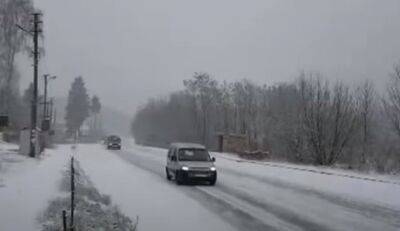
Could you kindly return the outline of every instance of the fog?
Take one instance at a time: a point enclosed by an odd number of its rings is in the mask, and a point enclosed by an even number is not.
[[[379,0],[302,0],[254,0],[250,1],[228,0],[206,0],[200,1],[178,0],[67,0],[36,0],[34,4],[44,12],[44,44],[46,54],[41,61],[41,73],[50,73],[60,77],[51,84],[51,94],[65,98],[74,76],[82,75],[91,94],[99,95],[103,103],[131,115],[137,106],[145,102],[149,97],[165,95],[169,92],[182,88],[182,80],[189,78],[196,72],[208,72],[218,80],[233,80],[247,78],[255,82],[271,84],[294,79],[303,70],[320,71],[327,79],[340,79],[353,82],[368,78],[373,79],[380,86],[394,65],[400,58],[400,0]],[[20,64],[22,72],[22,89],[32,79],[30,62],[27,58]]]

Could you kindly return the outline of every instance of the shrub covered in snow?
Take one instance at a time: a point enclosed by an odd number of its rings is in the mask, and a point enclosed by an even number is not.
[[[99,230],[120,230],[127,231],[136,230],[138,219],[134,222],[120,211],[117,206],[112,205],[110,197],[102,194],[98,191],[79,165],[79,163],[75,161],[75,199],[74,222],[75,231],[86,230],[84,231]],[[65,195],[50,202],[49,206],[39,218],[39,221],[42,225],[42,230],[46,231],[55,230],[62,230],[62,211],[67,210],[67,224],[70,220],[70,172],[68,169],[65,173],[60,186],[62,191]]]

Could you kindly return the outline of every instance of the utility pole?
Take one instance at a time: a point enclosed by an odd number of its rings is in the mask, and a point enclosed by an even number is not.
[[[54,126],[52,127],[55,127],[57,118],[57,109],[55,106],[54,109],[53,120],[51,121],[53,121],[52,125]]]
[[[36,130],[37,126],[37,112],[38,90],[38,66],[39,60],[38,39],[39,35],[41,32],[41,30],[39,26],[41,23],[40,19],[41,13],[33,13],[33,25],[34,27],[32,32],[33,34],[33,46],[34,44],[33,54],[34,64],[33,62],[34,70],[34,79],[33,84],[34,86],[32,103],[31,108],[31,118],[30,141],[30,157],[35,157],[36,153],[35,148],[35,142],[37,138]]]
[[[53,96],[50,100],[49,105],[48,122],[49,120],[48,124],[49,122],[49,130],[51,133],[49,134],[53,135],[54,133],[54,131],[51,131],[53,126],[53,120],[54,116],[53,115],[54,109]]]
[[[39,36],[42,31],[40,28],[41,21],[40,20],[41,13],[33,13],[33,30],[28,30],[24,28],[17,24],[16,26],[23,31],[33,37],[33,46],[34,44],[33,53],[33,65],[34,69],[33,74],[34,79],[33,83],[34,87],[33,92],[33,97],[31,100],[31,117],[30,138],[29,140],[30,144],[29,156],[34,158],[36,154],[35,150],[35,141],[37,138],[36,130],[37,126],[37,118],[38,84],[38,71],[39,55],[38,42]]]
[[[44,80],[44,100],[43,105],[44,103],[43,108],[43,122],[46,119],[47,115],[47,92],[48,80],[49,74],[45,74],[44,76],[43,74]]]
[[[48,109],[47,104],[48,106],[47,98],[47,94],[48,84],[49,80],[53,80],[56,79],[56,76],[50,76],[49,74],[45,74],[44,76],[43,74],[44,80],[44,99],[43,116],[43,120],[49,119],[48,118]]]
[[[49,118],[50,124],[50,125],[52,124],[53,114],[53,98],[51,98],[49,102],[49,113],[47,113]]]

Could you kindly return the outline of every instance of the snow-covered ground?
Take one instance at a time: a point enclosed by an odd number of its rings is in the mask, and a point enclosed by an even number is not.
[[[316,191],[320,191],[333,196],[339,195],[345,198],[366,202],[396,209],[400,209],[400,179],[392,176],[372,174],[374,175],[366,175],[361,173],[353,172],[347,170],[333,169],[324,167],[306,166],[301,166],[292,164],[268,162],[239,160],[238,158],[233,158],[224,154],[214,153],[215,156],[221,155],[220,162],[221,166],[230,170],[234,170],[255,176],[262,175],[265,181],[267,179],[289,183],[295,187],[297,186]]]
[[[166,150],[162,149],[138,146],[124,141],[123,151],[108,151],[100,144],[79,144],[74,153],[82,168],[100,192],[111,196],[112,202],[120,207],[122,212],[133,219],[139,216],[139,230],[253,230],[400,230],[400,186],[397,179],[390,177],[365,175],[353,172],[281,163],[244,161],[227,154],[212,153],[217,157],[218,179],[216,186],[197,185],[179,186],[165,179],[165,170]],[[12,153],[15,146],[2,143],[0,147],[0,230],[37,230],[36,217],[47,207],[47,202],[57,196],[59,179],[72,152],[69,145],[60,145],[56,150],[48,150],[40,160],[31,159]],[[383,182],[375,181],[370,179],[377,179]]]
[[[251,163],[257,165],[279,168],[316,173],[320,174],[329,175],[339,176],[349,178],[365,180],[370,181],[387,183],[400,185],[400,175],[386,175],[377,173],[372,171],[367,174],[363,172],[358,172],[353,170],[347,169],[341,169],[333,167],[327,166],[317,166],[301,164],[293,164],[291,163],[266,160],[251,160],[243,159],[234,154],[228,153],[212,153],[220,158],[233,161],[245,163]]]
[[[53,198],[57,196],[59,187],[58,183],[64,166],[67,162],[68,155],[66,154],[66,150],[61,149],[55,150],[47,150],[45,154],[39,159],[34,159],[23,156],[16,153],[18,146],[4,143],[0,143],[0,161],[1,165],[0,172],[0,230],[4,231],[25,230],[39,230],[41,228],[37,222],[37,218],[46,207],[49,201]]]

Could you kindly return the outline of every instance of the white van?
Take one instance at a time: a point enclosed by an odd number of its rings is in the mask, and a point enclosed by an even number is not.
[[[193,180],[202,181],[208,181],[212,185],[216,184],[217,177],[217,173],[216,168],[214,164],[215,158],[210,156],[209,152],[207,150],[204,146],[199,144],[185,143],[172,143],[168,151],[166,170],[166,176],[168,180],[175,179],[177,184],[182,184]]]

